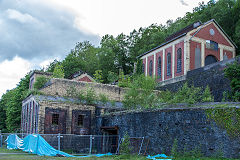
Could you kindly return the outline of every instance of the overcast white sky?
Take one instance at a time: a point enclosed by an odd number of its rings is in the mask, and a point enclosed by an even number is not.
[[[55,59],[61,60],[67,55],[77,42],[87,40],[93,44],[98,45],[102,35],[111,34],[115,36],[121,33],[128,34],[134,29],[138,29],[141,27],[146,27],[154,23],[165,24],[168,19],[174,19],[184,16],[186,12],[192,12],[192,9],[197,6],[200,1],[208,2],[208,0],[0,0],[0,89],[0,96],[8,90],[14,88],[19,81],[32,69],[39,69],[43,66],[45,66]]]

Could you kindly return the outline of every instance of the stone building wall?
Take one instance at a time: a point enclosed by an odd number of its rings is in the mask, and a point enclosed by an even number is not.
[[[97,95],[102,94],[103,94],[109,98],[111,100],[118,101],[122,101],[126,89],[122,88],[117,86],[104,84],[87,82],[80,82],[71,80],[63,79],[59,79],[55,78],[53,79],[52,79],[47,83],[45,87],[40,90],[42,92],[45,94],[49,95],[62,96],[62,97],[65,96],[69,97],[68,92],[69,91],[73,89],[77,91],[78,92],[83,92],[90,88],[93,88]]]
[[[230,81],[225,77],[224,76],[224,69],[228,63],[232,63],[236,60],[234,59],[229,59],[231,60],[221,61],[201,68],[195,69],[191,71],[188,71],[186,76],[174,83],[172,81],[168,83],[167,81],[163,82],[159,82],[157,89],[160,90],[165,90],[167,89],[174,92],[178,91],[178,89],[182,87],[184,83],[188,83],[190,85],[194,85],[195,87],[199,87],[206,88],[206,86],[209,86],[215,102],[221,102],[223,97],[223,92],[225,91],[229,91],[231,90],[230,85]],[[236,58],[240,63],[240,57]]]
[[[224,128],[217,125],[215,121],[207,117],[206,111],[206,107],[202,108],[200,107],[198,108],[172,109],[161,109],[153,111],[146,111],[126,113],[116,113],[100,117],[97,119],[98,129],[100,126],[105,127],[109,127],[118,126],[119,130],[118,131],[120,137],[123,137],[126,132],[132,137],[141,137],[143,136],[147,139],[149,139],[149,143],[147,149],[147,154],[155,154],[164,153],[168,155],[171,153],[172,146],[175,138],[178,142],[178,150],[182,152],[184,148],[188,150],[194,150],[195,148],[199,148],[205,156],[212,156],[218,153],[219,151],[223,153],[225,157],[240,157],[240,137],[237,138],[229,136]]]
[[[45,133],[45,127],[46,123],[45,119],[47,114],[49,114],[45,111],[51,109],[56,112],[57,111],[66,111],[66,121],[61,121],[58,123],[66,123],[66,134],[71,134],[72,126],[72,116],[73,110],[90,111],[92,116],[91,117],[91,127],[89,130],[91,133],[92,135],[95,131],[95,109],[96,108],[95,106],[80,104],[76,104],[68,102],[47,101],[46,101],[40,101],[39,104],[39,119],[38,124],[39,122],[38,128],[38,132],[41,134]]]

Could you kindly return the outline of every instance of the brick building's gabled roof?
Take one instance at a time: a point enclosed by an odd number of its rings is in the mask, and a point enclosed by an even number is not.
[[[160,45],[142,54],[136,57],[139,58],[159,48],[160,48],[165,45],[170,43],[175,40],[180,38],[186,35],[186,34],[194,29],[195,29],[200,26],[205,26],[205,25],[209,23],[214,22],[223,33],[236,48],[238,47],[236,45],[231,39],[221,27],[213,18],[212,20],[208,21],[203,24],[200,22],[202,21],[198,21],[188,26],[173,34],[166,38],[166,41]],[[196,33],[203,28],[201,27],[196,31]],[[195,35],[194,33],[193,37]]]

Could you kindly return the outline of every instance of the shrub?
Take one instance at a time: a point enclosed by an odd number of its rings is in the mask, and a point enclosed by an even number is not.
[[[102,83],[103,81],[103,75],[102,70],[96,70],[94,74],[94,79],[97,81],[95,82]]]
[[[227,77],[230,81],[231,90],[232,90],[230,94],[232,96],[230,96],[232,101],[240,101],[240,64],[236,61],[232,64],[228,64],[226,69],[225,67],[224,71],[225,77]]]
[[[88,89],[87,87],[86,93],[84,97],[85,97],[86,103],[90,104],[94,104],[94,102],[96,99],[96,94],[94,89],[89,87]]]
[[[100,93],[98,97],[100,98],[98,98],[99,100],[100,101],[105,104],[109,101],[108,97],[105,95]]]
[[[122,143],[120,145],[120,149],[119,147],[120,154],[125,154],[129,155],[132,151],[132,147],[130,145],[130,137],[126,132],[123,139],[122,138]]]
[[[123,103],[125,108],[134,108],[141,107],[150,108],[154,107],[157,103],[157,97],[155,93],[153,91],[156,85],[155,79],[154,79],[151,77],[145,77],[144,75],[140,75],[136,77],[135,78],[130,84],[129,82],[129,89],[126,93],[124,97]]]
[[[64,78],[65,75],[64,72],[63,66],[59,64],[56,64],[55,68],[54,69],[52,77],[55,78]]]
[[[49,80],[50,79],[43,76],[39,76],[41,77],[37,77],[35,82],[34,85],[34,89],[38,89],[37,90],[42,88]]]

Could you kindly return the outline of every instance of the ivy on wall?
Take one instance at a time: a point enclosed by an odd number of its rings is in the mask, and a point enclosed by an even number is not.
[[[226,130],[228,134],[229,135],[233,137],[240,137],[240,109],[233,107],[224,107],[227,105],[222,105],[215,108],[207,109],[206,112],[208,118],[212,119],[219,125],[225,129],[227,129]]]

